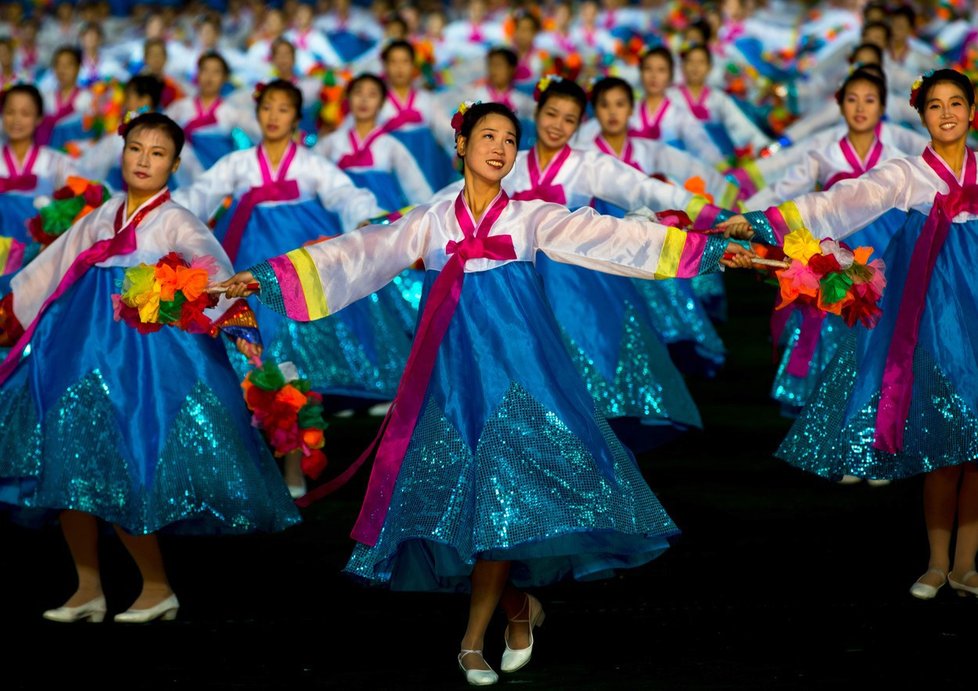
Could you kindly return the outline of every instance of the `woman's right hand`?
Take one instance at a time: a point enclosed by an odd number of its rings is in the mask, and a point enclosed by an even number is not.
[[[722,231],[725,237],[746,240],[750,240],[754,235],[754,231],[745,216],[739,214],[729,218],[715,226],[718,230]]]
[[[259,292],[256,288],[256,281],[254,275],[249,271],[240,271],[230,278],[224,281],[212,284],[206,289],[210,293],[223,293],[229,298],[245,298]]]

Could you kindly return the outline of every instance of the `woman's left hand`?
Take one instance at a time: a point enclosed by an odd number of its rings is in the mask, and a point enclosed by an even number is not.
[[[735,242],[729,242],[725,251],[724,257],[719,262],[724,266],[730,268],[735,268],[746,269],[753,268],[752,260],[756,255],[739,244]]]

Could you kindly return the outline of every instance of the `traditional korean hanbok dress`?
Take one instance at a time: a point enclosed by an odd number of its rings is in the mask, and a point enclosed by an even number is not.
[[[402,143],[411,152],[430,187],[435,190],[441,189],[459,178],[452,160],[447,152],[451,129],[448,123],[449,112],[442,118],[436,117],[435,108],[430,93],[412,90],[403,102],[392,88],[378,116],[378,122],[385,127],[388,133]]]
[[[849,335],[850,330],[841,317],[826,314],[813,307],[798,307],[792,306],[772,313],[772,334],[775,339],[784,341],[785,347],[771,391],[772,397],[779,402],[787,415],[795,416],[804,406],[817,386],[820,375],[834,360],[839,347]],[[808,154],[806,160],[793,167],[783,179],[760,192],[745,203],[750,208],[766,208],[818,189],[827,190],[842,180],[856,178],[885,161],[905,156],[903,152],[877,139],[864,160],[860,160],[847,136]],[[891,238],[904,224],[907,215],[901,210],[891,210],[862,229],[846,238],[845,243],[852,247],[868,246],[873,248],[877,256],[883,256]]]
[[[254,112],[219,97],[213,101],[209,107],[204,107],[199,98],[188,98],[175,101],[165,112],[183,128],[187,141],[181,157],[185,160],[192,156],[199,161],[201,171],[209,169],[217,160],[231,152],[248,146],[241,146],[245,142],[254,143],[262,139]]]
[[[778,456],[800,468],[834,479],[846,474],[872,479],[894,479],[973,461],[978,455],[978,340],[974,330],[978,297],[972,275],[978,246],[978,169],[974,152],[968,150],[960,178],[928,147],[921,156],[891,159],[856,179],[840,182],[826,192],[810,194],[748,217],[763,240],[777,242],[801,223],[819,237],[844,238],[896,208],[906,213],[906,222],[891,240],[885,256],[887,285],[882,302],[882,318],[873,330],[857,326],[821,379],[817,389],[778,450]]]
[[[34,146],[29,149],[23,161],[18,161],[9,146],[4,144],[0,152],[0,276],[15,273],[32,257],[35,251],[31,249],[33,241],[27,227],[27,221],[39,212],[34,204],[36,199],[51,196],[54,191],[66,184],[68,177],[76,174],[74,161],[67,155],[45,146]]]
[[[213,229],[235,266],[244,267],[290,248],[336,236],[381,213],[371,192],[356,188],[347,176],[326,159],[292,143],[276,170],[271,168],[262,146],[230,153],[201,175],[193,186],[178,191],[173,198],[202,219],[213,218],[217,209],[224,209]],[[392,399],[411,344],[398,317],[379,297],[363,301],[339,319],[307,324],[290,321],[256,302],[255,308],[267,356],[277,361],[292,361],[318,392],[362,399],[383,401]],[[248,366],[243,357],[231,359],[243,374]]]
[[[725,360],[725,350],[721,340],[688,279],[678,279],[670,281],[634,281],[635,286],[645,299],[650,318],[662,340],[669,345],[674,362],[684,372],[713,375]],[[612,156],[647,175],[666,175],[671,182],[681,187],[698,177],[705,185],[705,191],[719,201],[721,207],[728,208],[734,204],[739,192],[738,188],[713,168],[701,163],[685,152],[654,140],[628,137],[619,154],[600,134],[589,148]],[[592,204],[600,213],[623,217],[627,210],[601,199],[595,199]]]
[[[92,139],[92,133],[84,128],[84,117],[91,111],[93,99],[91,92],[77,86],[68,97],[63,97],[59,88],[43,94],[45,109],[44,117],[35,135],[35,142],[55,149],[64,150],[67,145],[73,142],[83,141]]]
[[[547,294],[564,335],[566,345],[606,418],[635,417],[648,424],[666,424],[682,428],[701,425],[698,411],[648,313],[647,302],[628,278],[589,271],[579,267],[542,257],[536,262]],[[518,154],[513,171],[503,180],[503,188],[516,199],[538,199],[559,203],[573,209],[588,206],[593,198],[603,199],[628,209],[648,208],[659,211],[670,209],[683,211],[706,228],[723,215],[720,210],[681,188],[657,181],[598,151],[582,151],[567,147],[557,154],[542,172],[537,165],[535,148]],[[583,304],[601,305],[592,310],[581,311]]]
[[[728,159],[733,160],[751,152],[758,152],[770,143],[770,139],[740,108],[732,98],[723,91],[704,86],[698,98],[694,98],[692,94],[684,84],[670,89],[672,102],[678,107],[685,109],[704,126],[714,143]]]
[[[352,536],[359,542],[345,570],[357,577],[407,590],[465,590],[475,559],[513,560],[511,577],[517,586],[540,585],[563,577],[594,578],[648,561],[661,553],[677,530],[640,475],[634,459],[609,430],[568,353],[533,263],[538,251],[565,262],[630,276],[688,275],[713,269],[726,244],[718,238],[685,233],[641,220],[616,220],[585,208],[571,214],[561,205],[511,200],[501,192],[477,224],[461,196],[416,208],[392,225],[368,227],[323,244],[297,250],[251,268],[261,286],[261,299],[294,319],[314,319],[343,308],[384,285],[419,255],[427,268],[424,314],[412,353],[413,366],[404,377],[375,460],[365,503]],[[670,245],[677,250],[678,266],[671,257]],[[579,303],[582,312],[593,302]]]
[[[115,318],[114,302],[126,268],[143,262],[151,265],[173,250],[186,258],[213,256],[219,278],[231,275],[231,264],[210,231],[186,210],[172,202],[166,189],[125,218],[126,195],[114,197],[73,226],[12,281],[12,291],[0,305],[4,335],[17,343],[0,368],[0,501],[43,514],[68,508],[88,513],[119,525],[132,534],[147,534],[163,529],[193,533],[241,533],[259,530],[281,530],[300,521],[275,463],[257,430],[251,427],[237,375],[230,366],[223,343],[207,334],[193,334],[173,327],[145,334]],[[254,318],[243,302],[223,300],[204,314],[229,336],[255,339]]]

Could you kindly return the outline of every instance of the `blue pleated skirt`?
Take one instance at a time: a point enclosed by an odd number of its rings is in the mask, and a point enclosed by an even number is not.
[[[699,413],[681,375],[671,360],[668,349],[658,335],[633,280],[556,262],[539,254],[537,265],[544,282],[546,293],[564,335],[566,345],[581,375],[587,383],[603,415],[610,418],[633,417],[651,424],[669,424],[682,428],[702,425]]]
[[[776,453],[779,457],[798,467],[832,479],[846,474],[875,479],[897,479],[978,459],[978,287],[972,277],[978,259],[978,220],[954,224],[940,253],[929,285],[913,361],[913,388],[910,408],[904,431],[904,448],[894,455],[873,448],[877,407],[884,368],[906,282],[913,248],[926,219],[920,212],[910,212],[903,227],[894,236],[885,255],[888,285],[882,301],[883,316],[872,331],[857,325],[819,381],[817,389]]]
[[[253,298],[250,302],[257,318],[267,356],[278,362],[291,361],[318,392],[373,401],[385,401],[393,399],[410,350],[410,339],[405,330],[405,318],[393,306],[396,297],[392,288],[371,295],[345,308],[329,318],[310,322],[297,322],[284,317]],[[235,265],[241,269],[282,254],[320,237],[338,235],[341,228],[339,220],[316,199],[306,201],[260,205],[255,208],[244,232]],[[216,236],[223,240],[236,204],[222,218],[215,229]],[[243,356],[235,354],[231,359],[242,378],[251,367]]]
[[[411,126],[398,129],[389,134],[395,138],[403,144],[414,157],[431,189],[439,190],[460,178],[454,166],[453,161],[443,147],[439,144],[430,128],[426,126]]]
[[[146,335],[113,318],[112,294],[118,292],[124,269],[93,268],[45,313],[30,344],[30,352],[0,390],[0,500],[41,516],[67,508],[95,515],[134,534],[154,533],[163,529],[189,533],[238,533],[281,530],[301,520],[259,432],[252,428],[236,374],[229,365],[223,344],[207,335],[192,335],[171,327]]]
[[[579,579],[606,577],[618,569],[644,564],[662,553],[678,530],[644,480],[633,457],[610,431],[567,351],[537,274],[530,263],[514,262],[489,271],[466,274],[460,302],[441,346],[419,419],[403,461],[387,516],[375,547],[358,544],[345,570],[354,576],[404,590],[465,591],[475,559],[511,560],[511,579],[520,587],[540,585],[568,577]],[[428,271],[426,285],[428,290],[438,273]]]

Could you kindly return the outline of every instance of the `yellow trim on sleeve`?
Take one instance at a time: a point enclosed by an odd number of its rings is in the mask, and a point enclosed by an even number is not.
[[[687,207],[685,212],[691,221],[695,221],[704,207],[709,203],[709,200],[700,195],[694,195]]]
[[[790,200],[780,205],[778,208],[790,232],[795,231],[806,226],[795,203]]]
[[[667,227],[666,235],[654,274],[658,279],[675,277],[677,275],[681,257],[686,240],[686,233],[674,227]]]
[[[287,253],[287,257],[292,264],[302,287],[304,297],[305,297],[309,320],[315,320],[329,315],[325,293],[320,278],[319,272],[306,249],[301,248]]]

